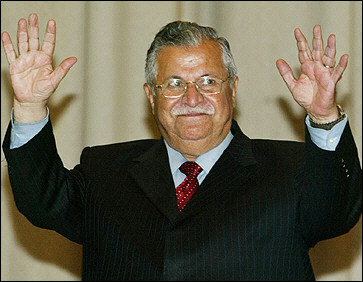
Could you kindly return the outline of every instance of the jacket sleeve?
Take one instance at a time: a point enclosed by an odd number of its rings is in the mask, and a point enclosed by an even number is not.
[[[8,173],[16,205],[19,211],[34,225],[38,227],[54,230],[71,240],[77,243],[82,243],[82,197],[86,184],[85,180],[79,165],[72,170],[65,169],[57,151],[53,132],[50,120],[43,129],[25,145],[15,149],[10,149],[10,141],[11,123],[10,123],[5,136],[3,144],[3,149],[8,165]]]
[[[299,221],[301,225],[301,231],[309,247],[313,246],[320,241],[338,236],[348,232],[357,222],[361,216],[362,182],[361,169],[356,146],[348,122],[344,130],[338,145],[335,151],[326,151],[318,148],[311,140],[307,129],[306,134],[305,163],[303,173],[300,174],[298,183],[302,184],[299,208]]]

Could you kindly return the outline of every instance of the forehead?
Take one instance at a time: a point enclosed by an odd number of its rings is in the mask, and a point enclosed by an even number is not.
[[[225,73],[225,69],[223,61],[222,51],[218,43],[210,40],[207,40],[196,46],[168,46],[159,51],[157,58],[158,74],[158,78],[164,78],[170,76],[179,76],[183,78],[188,78],[187,76],[195,77],[207,74],[222,75]]]

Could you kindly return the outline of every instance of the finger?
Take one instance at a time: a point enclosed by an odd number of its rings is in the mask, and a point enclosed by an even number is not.
[[[345,54],[340,59],[339,63],[334,70],[332,74],[332,79],[336,82],[334,83],[338,82],[341,78],[347,66],[348,62],[349,55]]]
[[[321,61],[322,60],[323,52],[323,42],[321,29],[320,25],[315,25],[313,29],[313,42],[312,40],[313,49],[312,56],[313,54],[313,59],[317,61]]]
[[[299,60],[301,64],[308,60],[312,60],[312,57],[311,52],[308,46],[305,36],[304,36],[299,28],[296,28],[294,33],[297,41],[298,51],[299,52],[298,54]]]
[[[53,56],[54,51],[55,47],[56,35],[56,24],[54,20],[49,20],[47,26],[46,32],[44,38],[44,40],[42,46],[42,51],[43,51],[50,56]]]
[[[322,58],[322,63],[326,66],[328,66],[332,68],[334,67],[336,63],[335,59],[336,53],[336,42],[335,35],[330,35],[328,39],[327,47],[326,48],[324,54]]]
[[[68,72],[71,67],[77,62],[77,58],[73,57],[72,57],[65,59],[52,73],[50,77],[52,84],[54,87],[55,89],[58,85]]]
[[[3,32],[2,35],[2,40],[5,53],[9,64],[12,64],[16,59],[16,54],[11,40],[10,36],[7,32]]]
[[[56,24],[54,20],[49,20],[48,22],[46,31],[42,47],[42,50],[49,55],[52,56],[54,52],[55,47],[56,35]]]
[[[36,14],[30,14],[28,19],[29,25],[28,35],[29,37],[29,49],[30,51],[34,51],[39,50],[39,35],[38,18]]]
[[[27,24],[25,19],[20,19],[18,22],[17,39],[18,51],[19,55],[21,55],[27,52],[28,52],[28,37]]]
[[[290,67],[284,60],[280,59],[278,61],[277,59],[276,65],[280,73],[280,74],[291,92],[293,88],[294,88],[296,84],[296,80]]]

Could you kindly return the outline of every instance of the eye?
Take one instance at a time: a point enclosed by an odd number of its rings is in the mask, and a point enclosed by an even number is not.
[[[181,80],[177,79],[173,79],[169,81],[168,82],[168,87],[179,87],[183,85],[183,82]]]
[[[202,85],[214,85],[216,82],[217,81],[213,78],[209,77],[203,77],[202,82],[201,80]]]

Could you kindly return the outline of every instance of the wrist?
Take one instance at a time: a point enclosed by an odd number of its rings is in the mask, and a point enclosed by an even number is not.
[[[341,108],[338,104],[334,105],[328,110],[325,110],[325,112],[317,114],[313,113],[308,111],[307,113],[311,122],[318,124],[323,124],[331,122],[339,118],[340,114],[340,110]]]
[[[34,123],[39,122],[45,119],[47,115],[47,107],[46,103],[21,103],[14,99],[13,114],[14,119],[14,123]]]
[[[335,125],[344,119],[346,115],[340,105],[337,105],[336,107],[337,109],[336,114],[333,115],[326,119],[320,119],[312,118],[312,116],[311,115],[307,115],[309,116],[309,121],[311,126],[315,128],[319,128],[327,130],[329,130]]]

